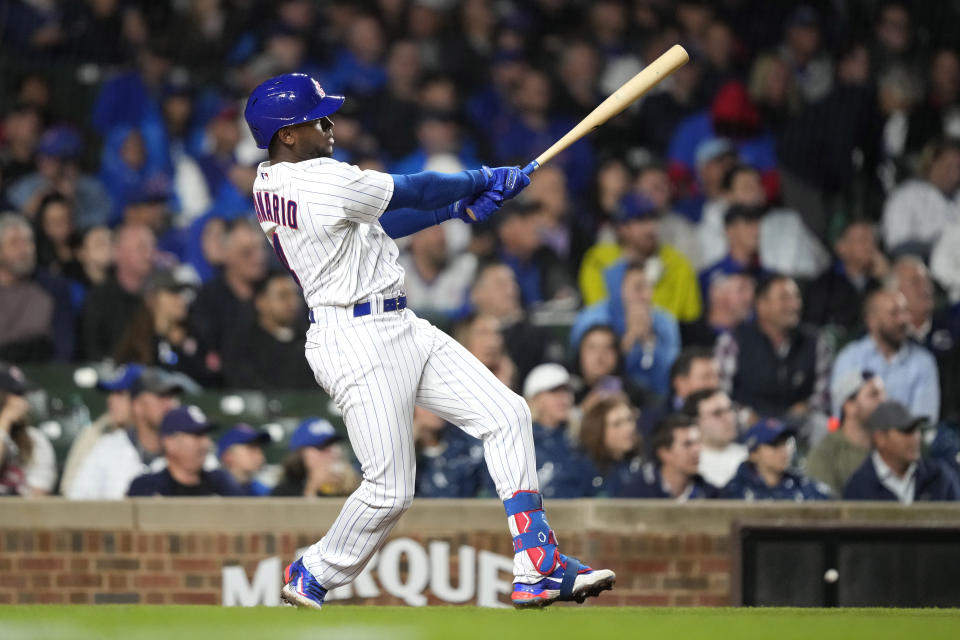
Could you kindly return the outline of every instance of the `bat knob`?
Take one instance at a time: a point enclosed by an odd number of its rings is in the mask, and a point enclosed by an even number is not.
[[[467,207],[466,209],[466,213],[470,216],[471,219],[475,221],[477,220],[476,216],[472,212],[471,208]]]

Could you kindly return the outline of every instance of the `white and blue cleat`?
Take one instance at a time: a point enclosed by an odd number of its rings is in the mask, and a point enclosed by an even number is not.
[[[602,569],[594,570],[571,557],[561,555],[555,569],[536,583],[528,584],[517,582],[511,595],[511,600],[515,608],[541,608],[558,601],[575,601],[582,604],[588,597],[596,597],[603,591],[612,589],[617,578],[613,571]]]
[[[281,590],[281,598],[287,603],[295,607],[321,609],[327,592],[306,568],[301,559],[297,559],[286,568],[284,575],[285,584]]]

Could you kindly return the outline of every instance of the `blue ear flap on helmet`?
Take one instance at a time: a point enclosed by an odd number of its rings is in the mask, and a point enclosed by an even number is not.
[[[338,110],[344,101],[344,97],[326,94],[320,84],[307,74],[291,73],[274,77],[262,83],[251,92],[244,111],[245,118],[259,148],[266,149],[273,137],[279,129],[286,126],[308,122],[327,116]]]

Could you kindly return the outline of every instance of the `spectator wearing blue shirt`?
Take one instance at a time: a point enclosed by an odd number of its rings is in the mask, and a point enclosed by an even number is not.
[[[707,296],[713,280],[718,277],[745,274],[759,281],[769,274],[760,264],[759,250],[760,232],[760,221],[764,213],[764,207],[732,204],[724,214],[724,229],[727,240],[728,252],[723,258],[700,272],[699,277],[700,289],[703,293],[705,306],[710,302]]]
[[[883,289],[871,293],[867,298],[864,314],[869,333],[862,338],[847,345],[837,356],[833,369],[833,379],[836,380],[851,369],[871,370],[883,380],[889,398],[905,405],[913,415],[925,417],[936,422],[940,413],[940,395],[939,378],[935,358],[922,346],[908,340],[909,313],[904,295],[898,291]]]
[[[631,480],[620,487],[619,497],[667,499],[682,503],[692,499],[715,498],[718,490],[705,481],[698,473],[702,445],[700,430],[693,418],[683,413],[674,413],[667,416],[657,427],[651,441],[651,448],[654,452],[655,461],[643,464],[639,472],[632,475]]]
[[[81,229],[107,222],[110,214],[111,202],[109,194],[98,179],[80,171],[78,159],[83,152],[83,141],[79,132],[71,127],[64,125],[49,128],[39,140],[36,149],[36,171],[18,179],[7,187],[6,197],[15,208],[31,217],[36,214],[38,206],[44,197],[55,190],[63,194],[70,194],[76,215],[75,226]]]
[[[375,17],[368,15],[360,15],[350,20],[345,39],[345,45],[336,54],[332,67],[322,74],[325,88],[332,92],[354,96],[359,100],[374,93],[385,86],[387,81],[387,73],[383,65],[383,60],[385,44],[383,30]]]
[[[220,437],[217,443],[217,456],[226,471],[228,471],[239,486],[243,495],[256,497],[270,495],[270,489],[254,477],[261,470],[265,460],[263,447],[271,441],[270,434],[255,429],[249,425],[241,423],[236,425]]]
[[[106,136],[101,154],[101,160],[99,178],[108,191],[113,205],[109,222],[115,225],[123,216],[128,204],[141,202],[141,194],[151,185],[172,182],[172,176],[162,162],[150,161],[144,138],[139,128],[133,125],[119,125],[110,129]],[[169,189],[154,196],[159,199],[168,199],[171,195]]]
[[[667,154],[671,176],[682,184],[691,181],[696,161],[696,152],[701,142],[717,137],[732,136],[734,145],[741,159],[746,163],[759,169],[764,176],[765,182],[776,183],[777,173],[776,143],[772,134],[761,130],[761,119],[759,111],[748,95],[746,87],[740,81],[730,81],[719,89],[710,107],[689,116],[678,124],[673,134]]]
[[[242,496],[241,490],[229,473],[220,469],[210,471],[204,470],[204,462],[213,445],[209,435],[215,427],[196,406],[172,408],[164,417],[159,428],[159,434],[167,465],[163,470],[138,476],[131,482],[127,495],[131,497],[154,496]]]
[[[468,498],[477,496],[488,477],[484,457],[483,442],[421,407],[414,407],[413,429],[416,446],[416,495],[420,497],[441,498]]]
[[[572,119],[551,113],[553,87],[549,78],[543,71],[527,68],[518,78],[518,86],[510,93],[512,109],[492,123],[492,136],[495,156],[499,161],[508,162],[534,157],[571,129],[576,123]],[[589,139],[585,138],[578,141],[555,158],[551,163],[564,171],[571,194],[580,195],[587,186],[594,169],[595,159],[592,144]],[[490,123],[482,123],[485,130],[491,128]]]
[[[561,365],[549,363],[536,366],[524,380],[523,395],[530,406],[533,421],[532,428],[536,454],[536,462],[540,491],[546,498],[571,498],[590,497],[595,493],[592,482],[596,474],[587,456],[580,451],[572,439],[568,428],[573,406],[573,394],[570,386],[571,380],[568,371]]]
[[[540,219],[541,205],[538,201],[522,200],[506,203],[496,217],[498,245],[498,258],[513,270],[520,289],[521,299],[525,308],[540,303],[560,298],[575,299],[576,289],[567,267],[549,247],[545,246],[540,234]]]
[[[667,394],[669,386],[669,370],[680,349],[679,329],[675,319],[667,312],[652,305],[653,289],[647,275],[644,264],[633,262],[628,265],[624,274],[617,306],[612,303],[613,298],[599,302],[581,311],[578,315],[571,330],[570,343],[574,351],[587,330],[596,325],[611,325],[617,333],[624,358],[625,373],[634,381],[661,395]]]
[[[622,486],[630,484],[641,469],[640,442],[637,430],[637,411],[624,393],[614,393],[596,401],[585,411],[580,431],[580,442],[596,469],[593,486],[597,494],[610,497],[619,495]]]
[[[829,486],[817,482],[790,468],[794,447],[795,432],[780,421],[772,419],[763,419],[752,426],[743,437],[749,453],[749,458],[741,464],[733,478],[721,491],[720,498],[743,499],[748,501],[763,500],[790,500],[798,502],[813,500],[823,500],[831,498]]]
[[[445,161],[451,164],[451,169],[478,165],[475,146],[464,134],[454,110],[439,107],[421,109],[418,115],[415,132],[417,145],[413,151],[389,166],[391,173],[405,174],[428,170],[438,162]],[[432,82],[449,84],[448,80],[439,79]],[[456,89],[450,85],[449,93],[455,95]]]
[[[866,426],[871,433],[873,450],[861,467],[854,472],[844,487],[843,498],[847,500],[871,500],[894,501],[909,505],[916,501],[960,501],[960,481],[953,470],[936,460],[921,456],[921,427],[926,421],[924,417],[914,415],[901,403],[894,401],[880,403],[867,419]]]

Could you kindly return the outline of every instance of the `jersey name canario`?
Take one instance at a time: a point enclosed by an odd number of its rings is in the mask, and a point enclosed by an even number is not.
[[[377,221],[391,200],[394,187],[393,180],[389,174],[359,168],[326,157],[297,163],[260,163],[253,189],[254,202],[258,220],[282,263],[291,271],[301,287],[308,307],[331,306],[347,306],[362,302],[376,294],[394,295],[403,289],[404,271],[397,261],[399,249]]]

